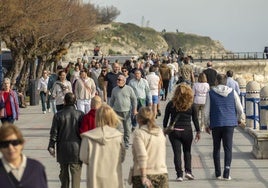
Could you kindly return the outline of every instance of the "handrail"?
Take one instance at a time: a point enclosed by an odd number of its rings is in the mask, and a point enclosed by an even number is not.
[[[232,61],[239,60],[254,60],[267,59],[268,57],[268,53],[258,52],[237,52],[221,53],[205,54],[201,52],[202,53],[192,53],[191,55],[193,58],[194,62],[196,62],[201,61],[199,62],[206,61],[219,61],[234,60]]]

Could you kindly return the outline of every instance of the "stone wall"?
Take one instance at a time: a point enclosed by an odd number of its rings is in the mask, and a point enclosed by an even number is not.
[[[261,87],[265,86],[268,82],[268,60],[263,59],[263,60],[246,60],[227,61],[213,62],[213,68],[217,70],[217,71],[221,73],[225,73],[229,70],[232,70],[234,73],[234,79],[240,78],[244,78],[247,82],[252,81],[256,81],[260,83]],[[204,63],[196,63],[194,64],[195,68],[197,74],[203,71],[206,67],[206,62],[202,62]]]

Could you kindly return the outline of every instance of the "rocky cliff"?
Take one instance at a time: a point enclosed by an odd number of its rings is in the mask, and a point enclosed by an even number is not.
[[[129,54],[140,55],[151,50],[161,54],[162,53],[173,48],[177,50],[180,46],[186,54],[192,55],[197,54],[201,54],[226,53],[227,51],[219,41],[215,41],[210,38],[211,37],[201,36],[179,32],[158,32],[152,28],[148,28],[140,27],[134,24],[129,23],[125,24],[121,23],[114,23],[107,25],[102,25],[97,28],[95,37],[91,41],[87,42],[79,43],[74,43],[69,50],[67,55],[65,56],[64,61],[74,61],[77,57],[81,57],[86,50],[89,55],[93,55],[93,50],[96,45],[100,46],[101,52],[105,55],[125,55]]]

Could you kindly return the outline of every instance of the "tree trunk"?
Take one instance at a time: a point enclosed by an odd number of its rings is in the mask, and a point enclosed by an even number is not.
[[[20,74],[20,72],[24,64],[24,62],[23,55],[21,54],[16,54],[18,55],[14,55],[11,57],[15,57],[14,62],[12,65],[11,69],[8,72],[6,76],[7,77],[9,77],[11,81],[11,85],[17,84],[16,83],[17,79]]]
[[[24,96],[26,95],[26,91],[28,90],[29,78],[30,65],[30,61],[26,61],[28,62],[24,63],[23,67],[21,71],[21,72],[20,76],[21,75],[19,82],[18,80],[18,90],[22,92],[23,92]]]

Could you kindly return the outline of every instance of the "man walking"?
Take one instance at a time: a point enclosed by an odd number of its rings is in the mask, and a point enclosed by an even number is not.
[[[56,145],[57,161],[60,165],[60,172],[59,176],[61,183],[61,188],[69,188],[70,181],[69,174],[69,170],[71,174],[72,184],[71,188],[80,188],[81,172],[82,163],[79,159],[79,152],[80,148],[81,140],[79,132],[79,126],[82,120],[84,113],[76,109],[74,105],[76,100],[73,93],[67,93],[64,98],[64,108],[55,114],[53,118],[52,126],[50,132],[50,139],[48,149],[51,155],[55,158],[55,143]]]
[[[227,76],[227,83],[226,85],[231,88],[235,90],[236,91],[239,96],[240,94],[240,90],[238,82],[236,81],[232,78],[233,76],[233,72],[234,71],[228,70],[226,74]]]
[[[221,172],[220,153],[221,141],[223,142],[224,154],[224,161],[223,180],[231,180],[230,174],[230,170],[232,158],[232,153],[233,137],[234,129],[237,125],[241,123],[244,117],[243,109],[238,95],[233,89],[226,86],[227,79],[226,75],[222,74],[218,74],[216,77],[216,87],[212,88],[207,96],[205,107],[205,119],[206,131],[209,135],[212,129],[213,147],[213,155],[215,171],[215,175],[217,179],[221,179]]]
[[[215,86],[215,82],[217,74],[217,71],[216,70],[212,68],[212,62],[208,62],[207,65],[207,69],[202,72],[205,73],[206,77],[207,77],[207,81],[210,86],[210,88]]]
[[[126,85],[126,77],[123,75],[119,75],[118,79],[117,80],[117,85],[112,91],[110,102],[110,105],[119,116],[122,117],[122,120],[124,132],[124,140],[126,149],[128,149],[129,145],[129,141],[131,124],[131,108],[132,110],[133,115],[137,115],[137,100],[135,94],[133,90],[130,86]]]

